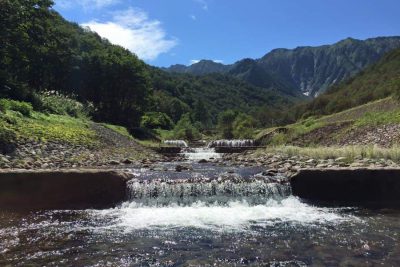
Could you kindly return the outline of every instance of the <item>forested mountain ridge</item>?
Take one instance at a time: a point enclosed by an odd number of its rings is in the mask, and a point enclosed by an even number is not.
[[[317,96],[333,85],[337,84],[353,76],[369,65],[378,61],[383,55],[396,48],[400,47],[400,37],[378,37],[364,40],[357,40],[352,38],[348,38],[331,45],[326,45],[315,47],[300,47],[293,49],[276,49],[271,51],[261,58],[253,60],[249,59],[242,60],[230,65],[221,66],[217,63],[203,61],[186,67],[182,65],[177,68],[172,66],[166,70],[172,72],[179,72],[190,73],[196,75],[213,72],[227,73],[231,75],[242,79],[257,86],[261,86],[265,88],[274,88],[286,92],[288,88],[294,93],[300,93],[311,96]]]
[[[52,9],[53,1],[47,0],[5,0],[0,2],[0,24],[3,28],[0,34],[0,98],[9,98],[29,102],[39,111],[44,109],[39,96],[51,92],[71,97],[90,107],[92,117],[98,121],[103,121],[126,126],[131,129],[141,126],[142,117],[149,112],[167,121],[171,120],[176,124],[186,113],[195,122],[202,124],[199,128],[206,128],[215,125],[219,113],[227,109],[234,109],[238,112],[261,116],[266,112],[273,114],[292,104],[297,98],[275,90],[256,87],[233,77],[220,74],[212,74],[200,77],[187,74],[169,74],[146,64],[131,52],[104,39],[89,29],[67,21]]]

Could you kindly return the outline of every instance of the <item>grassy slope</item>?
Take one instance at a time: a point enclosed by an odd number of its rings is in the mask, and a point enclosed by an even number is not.
[[[76,118],[65,115],[44,114],[39,112],[32,112],[30,117],[23,116],[18,112],[9,110],[5,113],[0,113],[0,133],[3,133],[1,137],[7,141],[22,142],[28,141],[47,142],[59,142],[76,146],[83,146],[94,149],[99,148],[104,148],[104,136],[100,136],[96,129],[91,126],[95,123],[88,119]],[[127,140],[136,141],[129,133],[125,127],[102,123],[101,125],[110,130],[112,135],[118,139]]]
[[[5,114],[1,113],[0,116],[0,125],[3,129],[7,129],[15,134],[17,141],[22,141],[26,140],[47,142],[48,141],[58,141],[71,144],[91,146],[96,146],[99,144],[97,138],[96,133],[90,129],[90,120],[79,119],[63,115],[52,115],[54,114],[47,115],[37,112],[32,113],[31,117],[24,117],[19,112],[8,110]]]
[[[279,145],[290,144],[294,140],[313,131],[332,125],[346,125],[337,132],[331,133],[328,134],[339,136],[347,131],[351,129],[388,124],[396,124],[400,123],[400,103],[389,96],[388,98],[383,99],[368,103],[363,105],[330,115],[317,118],[310,117],[293,124],[286,126],[287,132],[285,133],[278,133],[272,134],[268,140],[264,140],[270,145]],[[268,134],[273,132],[276,128],[270,128],[262,131],[256,136],[260,140]]]

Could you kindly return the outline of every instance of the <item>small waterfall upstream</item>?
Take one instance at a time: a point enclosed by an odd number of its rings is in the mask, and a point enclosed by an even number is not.
[[[163,141],[164,144],[173,146],[178,147],[183,147],[187,148],[188,146],[187,142],[183,140],[167,140]]]
[[[206,147],[200,147],[198,148],[191,148],[186,150],[182,153],[184,157],[190,161],[208,160],[217,159],[221,158],[221,154],[216,152],[214,148]]]
[[[208,145],[208,147],[212,148],[213,147],[250,147],[255,146],[255,141],[250,139],[239,139],[237,140],[217,140],[211,141]]]

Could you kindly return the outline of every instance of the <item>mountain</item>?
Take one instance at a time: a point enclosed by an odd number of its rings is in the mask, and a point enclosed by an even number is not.
[[[382,99],[391,95],[396,95],[398,99],[400,95],[400,49],[396,49],[386,55],[376,63],[368,67],[352,78],[332,87],[309,103],[303,104],[295,108],[293,113],[297,114],[297,118],[304,117],[326,115],[335,113],[367,103],[371,101]]]
[[[231,67],[231,65],[226,65],[212,61],[213,60],[200,60],[200,61],[189,66],[186,66],[181,64],[177,64],[173,65],[168,68],[162,68],[165,70],[169,72],[180,73],[186,73],[196,75],[205,75],[213,73],[225,73],[229,71]]]
[[[194,75],[182,73],[169,73],[153,67],[150,71],[152,84],[154,91],[154,107],[151,107],[152,110],[162,112],[167,114],[176,122],[180,117],[186,113],[196,109],[196,105],[200,102],[205,106],[205,111],[212,124],[216,123],[218,114],[228,109],[232,109],[247,113],[256,114],[259,108],[263,110],[259,112],[269,112],[276,113],[288,108],[300,100],[301,98],[289,95],[279,91],[257,87],[232,76],[218,73],[214,73],[205,75]]]
[[[178,122],[182,116],[188,113],[194,118],[192,123],[201,122],[196,117],[203,117],[205,126],[213,127],[219,113],[228,109],[234,109],[239,112],[254,113],[260,108],[269,112],[280,111],[285,107],[291,106],[296,101],[294,97],[276,90],[257,87],[237,78],[225,74],[228,70],[225,65],[209,61],[201,61],[192,68],[200,75],[168,73],[145,63],[134,54],[120,46],[114,45],[94,32],[66,20],[52,8],[52,1],[39,1],[7,0],[0,3],[0,24],[3,28],[0,32],[0,97],[32,103],[35,110],[44,112],[47,104],[40,99],[42,95],[54,94],[72,97],[88,106],[91,115],[96,121],[122,125],[132,129],[139,127],[146,113],[162,112],[161,117],[169,116],[174,122]],[[175,70],[181,70],[186,68],[176,64]],[[196,116],[203,113],[208,116]],[[212,74],[208,72],[221,72]]]
[[[291,91],[295,95],[299,93],[309,96],[317,96],[333,85],[337,84],[353,76],[358,73],[366,67],[378,61],[383,55],[396,48],[400,47],[400,37],[379,37],[363,40],[348,38],[331,45],[327,45],[315,47],[300,47],[293,49],[276,49],[271,51],[261,58],[253,60],[249,59],[245,59],[237,62],[232,65],[226,65],[204,60],[189,66],[179,65],[179,67],[173,66],[164,70],[171,72],[188,73],[196,75],[203,75],[215,72],[228,74],[246,81],[256,86],[267,88],[273,88],[285,92]]]

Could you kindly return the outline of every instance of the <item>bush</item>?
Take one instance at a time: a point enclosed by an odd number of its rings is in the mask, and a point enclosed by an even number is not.
[[[201,135],[197,128],[194,127],[191,121],[189,113],[182,116],[182,117],[177,123],[174,129],[174,136],[176,139],[195,140],[201,138]]]
[[[0,112],[5,113],[6,113],[6,112],[9,108],[8,101],[5,99],[0,99]]]
[[[143,127],[149,129],[162,129],[169,130],[173,128],[173,122],[171,118],[166,114],[161,112],[148,112],[142,116],[141,121],[141,127]]]
[[[251,116],[243,114],[239,114],[236,118],[233,123],[233,134],[235,138],[241,138],[250,139],[254,137],[254,128],[256,123],[254,119]]]
[[[15,144],[17,137],[14,131],[13,131],[9,129],[3,125],[1,125],[0,128],[0,153],[4,154],[11,153],[15,148]]]
[[[90,106],[86,106],[70,97],[54,92],[47,92],[37,95],[40,100],[36,107],[40,111],[44,113],[48,113],[60,115],[68,115],[77,118],[86,118],[90,116]]]
[[[233,130],[233,124],[236,118],[237,114],[238,113],[232,110],[227,110],[223,112],[221,112],[218,116],[218,125],[217,127],[220,133],[223,138],[230,139],[234,137]]]
[[[4,99],[0,99],[0,111],[4,113],[5,112],[8,110],[12,110],[15,111],[20,112],[23,116],[30,117],[33,110],[32,105],[29,103],[14,100]]]

